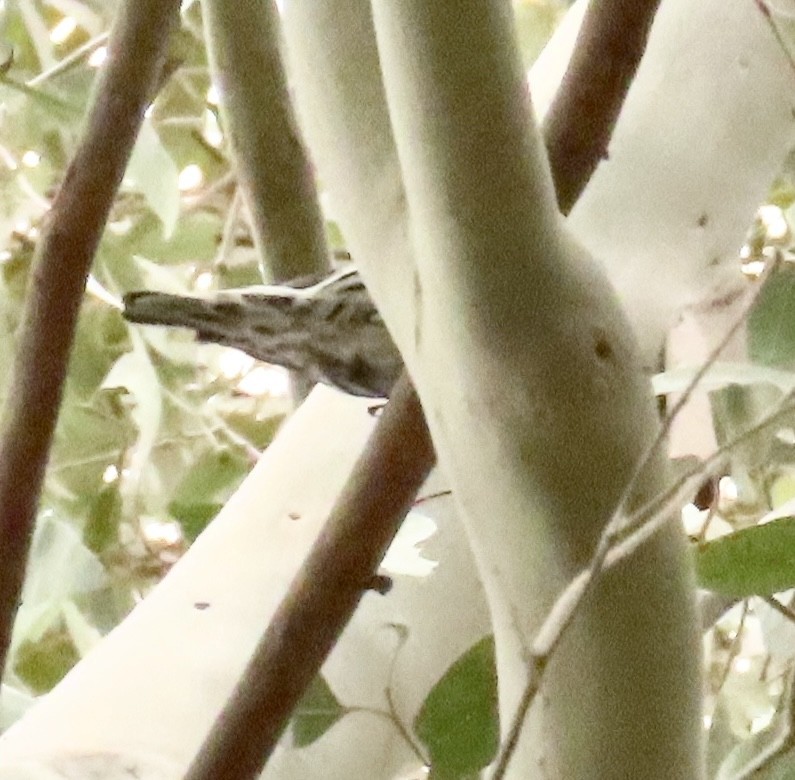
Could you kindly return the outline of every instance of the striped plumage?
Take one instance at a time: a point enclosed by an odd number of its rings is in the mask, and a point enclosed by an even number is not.
[[[295,370],[312,382],[323,382],[355,395],[386,398],[402,369],[402,359],[355,268],[344,268],[310,286],[294,284],[265,286],[219,292],[210,298],[192,298],[147,291],[132,292],[124,296],[124,318],[135,323],[185,327],[194,330],[199,340],[237,348],[260,360]]]

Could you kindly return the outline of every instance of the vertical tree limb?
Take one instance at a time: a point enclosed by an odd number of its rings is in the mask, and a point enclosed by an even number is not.
[[[274,0],[202,0],[203,18],[212,76],[218,90],[225,132],[229,141],[240,184],[251,219],[255,244],[264,276],[280,282],[331,271],[324,223],[317,195],[311,163],[305,150],[291,102],[281,56],[279,16]],[[302,399],[312,387],[299,374],[291,372],[294,394]]]
[[[46,221],[44,232],[34,258],[0,436],[0,669],[4,664],[25,573],[29,546],[50,447],[56,422],[84,285],[109,212],[163,64],[170,34],[178,20],[179,0],[127,0],[121,3],[108,45],[108,57],[99,74],[94,97],[78,147]]]
[[[635,338],[602,267],[567,237],[557,216],[550,218],[548,172],[537,149],[541,142],[526,101],[524,73],[509,40],[513,34],[510,3],[460,2],[453,19],[449,6],[413,0],[373,0],[372,7],[384,83],[406,194],[412,252],[423,300],[413,373],[440,460],[451,482],[487,595],[495,632],[502,725],[510,723],[527,676],[526,648],[560,592],[587,562],[637,463],[654,437],[658,422]],[[681,528],[673,512],[667,525],[631,558],[599,579],[551,660],[543,701],[534,708],[533,727],[520,741],[516,777],[543,759],[552,775],[570,778],[696,778],[700,770],[700,670],[692,572]],[[660,452],[636,484],[633,502],[656,494],[666,482],[666,461]]]
[[[267,275],[280,282],[330,270],[324,226],[310,161],[304,147],[290,98],[280,50],[280,21],[274,0],[202,0],[205,34],[213,79],[218,90],[222,117],[246,203],[251,216],[255,243]]]

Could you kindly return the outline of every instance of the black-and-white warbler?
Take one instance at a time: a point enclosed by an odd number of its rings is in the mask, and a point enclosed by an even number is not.
[[[124,318],[135,323],[185,327],[194,330],[199,340],[237,348],[260,360],[295,370],[312,382],[322,382],[358,396],[387,397],[403,368],[402,359],[355,268],[348,267],[337,271],[309,286],[299,286],[301,282],[224,291],[207,298],[193,298],[146,291],[133,292],[124,296]]]

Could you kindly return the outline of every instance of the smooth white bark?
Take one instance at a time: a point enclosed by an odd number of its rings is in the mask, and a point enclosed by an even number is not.
[[[524,81],[513,45],[510,4],[469,3],[452,18],[445,6],[406,2],[398,5],[377,1],[372,4],[387,96],[406,188],[413,243],[424,303],[417,324],[417,385],[431,424],[440,459],[450,476],[490,600],[497,642],[503,724],[510,722],[523,678],[523,652],[560,587],[584,564],[634,465],[653,435],[654,411],[628,326],[607,283],[587,257],[560,234],[548,170],[529,113]],[[544,728],[548,737],[511,774],[522,777],[537,759],[559,777],[695,777],[699,774],[697,661],[690,578],[675,528],[652,541],[640,557],[606,579],[556,656],[545,694]],[[661,461],[641,490],[647,497],[664,482]],[[677,745],[678,760],[672,764],[662,745]],[[622,761],[616,762],[615,745],[624,746]],[[643,600],[632,588],[643,583]]]
[[[205,533],[145,601],[16,725],[0,737],[0,779],[28,780],[88,776],[99,767],[108,779],[135,766],[146,780],[176,780],[181,777],[205,733],[236,682],[263,629],[323,523],[374,422],[366,400],[348,397],[326,388],[317,388],[281,431],[252,472]],[[474,567],[448,500],[435,500],[416,510],[438,529],[423,549],[425,557],[437,563],[429,577],[427,564],[414,575],[385,570],[396,582],[388,597],[367,594],[323,671],[334,692],[345,705],[389,711],[385,691],[391,682],[393,699],[403,723],[410,724],[430,689],[453,660],[488,631],[488,618]],[[393,777],[402,767],[421,765],[388,718],[362,712],[345,716],[323,739],[303,750],[278,749],[263,777],[284,780],[346,780],[351,777]],[[397,537],[398,562],[407,563],[406,540]],[[406,639],[401,645],[394,625],[406,626]],[[437,479],[430,492],[445,488]]]
[[[609,159],[602,162],[567,222],[574,233],[603,264],[639,337],[647,365],[654,365],[666,334],[683,307],[726,295],[742,286],[737,254],[756,209],[764,200],[788,150],[795,144],[795,73],[763,13],[754,2],[663,0],[655,20],[647,50],[629,93],[609,148]],[[531,70],[531,86],[536,112],[543,116],[565,67],[565,52],[573,47],[577,17],[584,9],[584,0],[579,0]],[[785,25],[795,10],[795,1],[769,3],[775,24]]]

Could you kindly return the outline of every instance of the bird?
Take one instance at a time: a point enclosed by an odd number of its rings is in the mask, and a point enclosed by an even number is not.
[[[311,382],[320,382],[356,396],[387,399],[403,368],[402,358],[365,286],[357,269],[350,264],[324,277],[306,277],[279,285],[266,285],[221,291],[206,297],[186,297],[152,291],[132,291],[123,296],[123,317],[131,323],[187,328],[193,330],[198,340],[236,348],[259,360],[295,371]]]

